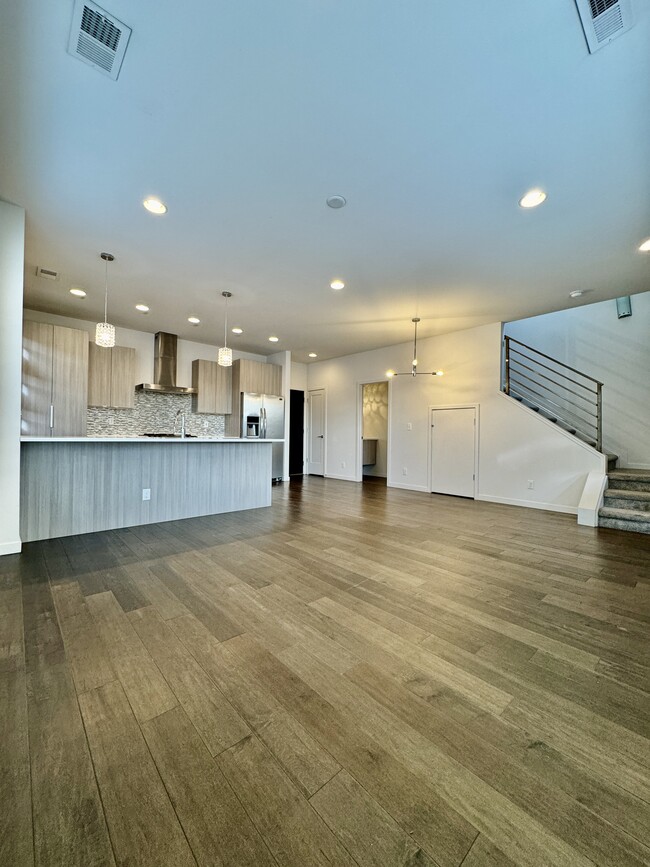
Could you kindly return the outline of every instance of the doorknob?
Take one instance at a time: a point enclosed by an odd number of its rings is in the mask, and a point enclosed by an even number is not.
[[[318,435],[317,439],[318,438],[324,438],[324,435]]]

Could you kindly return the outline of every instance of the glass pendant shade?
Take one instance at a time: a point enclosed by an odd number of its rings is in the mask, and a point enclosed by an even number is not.
[[[95,341],[97,346],[109,348],[115,346],[115,328],[113,325],[106,322],[96,324]]]
[[[219,348],[218,353],[218,364],[221,366],[228,367],[232,366],[232,349],[226,346]]]

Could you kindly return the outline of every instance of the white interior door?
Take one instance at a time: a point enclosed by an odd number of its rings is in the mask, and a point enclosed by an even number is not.
[[[461,408],[437,409],[431,410],[431,492],[474,498],[475,494],[476,458],[476,410],[473,406]]]
[[[324,476],[325,437],[325,393],[323,389],[309,391],[308,404],[309,431],[308,452],[308,474]]]

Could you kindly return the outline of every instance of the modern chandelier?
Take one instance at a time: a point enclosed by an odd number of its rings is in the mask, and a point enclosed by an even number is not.
[[[226,367],[232,366],[232,349],[227,346],[227,323],[228,325],[227,315],[228,299],[232,297],[232,293],[228,291],[224,291],[220,294],[225,298],[225,313],[224,336],[224,346],[219,348],[218,353],[218,365]]]
[[[415,377],[418,375],[422,375],[443,376],[443,371],[442,370],[427,372],[417,370],[418,359],[417,358],[417,329],[420,318],[415,316],[411,321],[414,323],[414,337],[413,352],[412,367],[410,371],[406,372],[397,372],[391,369],[386,371],[386,375],[389,377],[404,375],[408,375]]]
[[[104,321],[96,324],[95,341],[96,345],[101,347],[110,348],[115,346],[115,326],[108,323],[107,318],[108,280],[108,263],[114,261],[114,254],[103,252],[99,255],[105,263],[105,300]]]

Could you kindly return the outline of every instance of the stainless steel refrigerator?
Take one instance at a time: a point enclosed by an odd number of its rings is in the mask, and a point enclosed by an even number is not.
[[[246,438],[273,439],[284,439],[284,401],[283,397],[251,393],[241,393],[241,436]],[[283,443],[272,443],[272,480],[283,480]]]

